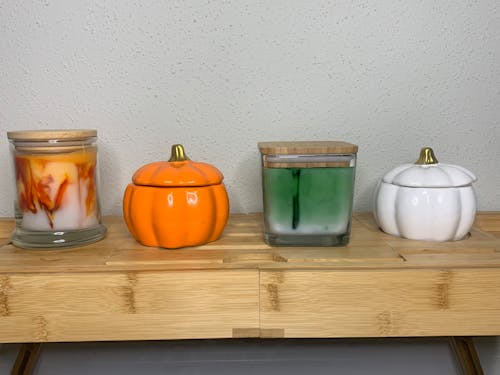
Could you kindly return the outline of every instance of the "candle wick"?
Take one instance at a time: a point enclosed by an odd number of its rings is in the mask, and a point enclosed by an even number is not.
[[[292,175],[295,180],[296,180],[295,193],[292,198],[292,229],[296,229],[298,227],[300,219],[299,195],[300,179],[301,169],[296,169],[292,171]]]

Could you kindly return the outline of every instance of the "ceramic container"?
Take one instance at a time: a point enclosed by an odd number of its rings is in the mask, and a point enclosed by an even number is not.
[[[423,148],[417,162],[413,164],[405,164],[397,167],[386,174],[379,183],[375,192],[374,216],[380,227],[384,232],[392,235],[416,240],[437,241],[447,241],[463,239],[468,233],[474,221],[476,210],[476,199],[472,184],[476,179],[475,175],[467,169],[456,165],[439,163],[431,148]]]
[[[327,141],[303,142],[260,142],[258,146],[261,154],[265,234],[265,240],[269,245],[316,246],[335,246],[347,244],[349,240],[353,200],[357,146],[346,142]]]
[[[16,197],[14,202],[16,226],[12,241],[16,246],[29,248],[60,247],[81,245],[99,240],[105,235],[106,229],[101,222],[101,218],[98,191],[97,130],[37,130],[35,131],[12,131],[7,133],[15,174]]]
[[[222,182],[224,175],[215,167],[207,163],[193,161],[188,158],[181,145],[173,145],[170,161],[161,161],[148,164],[138,169],[133,176],[133,182],[126,187],[123,200],[123,213],[128,228],[135,239],[143,245],[167,248],[176,248],[201,245],[219,238],[227,222],[229,211],[229,204],[226,189]]]

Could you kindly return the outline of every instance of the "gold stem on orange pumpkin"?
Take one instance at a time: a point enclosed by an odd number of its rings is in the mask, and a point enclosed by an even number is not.
[[[432,148],[428,147],[425,147],[421,149],[419,158],[415,163],[415,164],[420,165],[428,165],[437,164],[439,163],[433,152]]]
[[[186,154],[185,153],[183,146],[179,144],[176,144],[172,146],[171,155],[169,162],[178,162],[183,161],[190,160]]]

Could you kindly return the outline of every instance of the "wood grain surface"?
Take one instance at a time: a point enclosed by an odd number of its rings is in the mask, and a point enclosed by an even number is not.
[[[88,341],[242,337],[367,337],[500,335],[500,213],[479,213],[470,235],[462,241],[438,243],[406,240],[381,233],[369,213],[354,214],[351,241],[346,247],[270,247],[263,242],[261,214],[232,215],[221,239],[204,246],[172,250],[140,246],[128,233],[121,217],[106,217],[108,233],[104,240],[84,247],[62,250],[27,250],[10,245],[8,238],[13,228],[13,220],[0,219],[0,288],[0,342]]]

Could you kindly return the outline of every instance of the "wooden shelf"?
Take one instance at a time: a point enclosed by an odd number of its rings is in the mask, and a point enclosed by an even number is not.
[[[84,247],[62,250],[28,250],[16,248],[7,242],[14,223],[8,219],[0,220],[0,275],[0,342],[94,341],[247,337],[367,337],[500,335],[500,213],[479,213],[470,237],[462,241],[438,243],[405,240],[381,233],[369,213],[354,214],[351,242],[345,247],[270,247],[263,242],[261,214],[232,215],[220,240],[204,246],[174,250],[143,247],[130,236],[121,217],[105,217],[108,234],[104,240]]]

